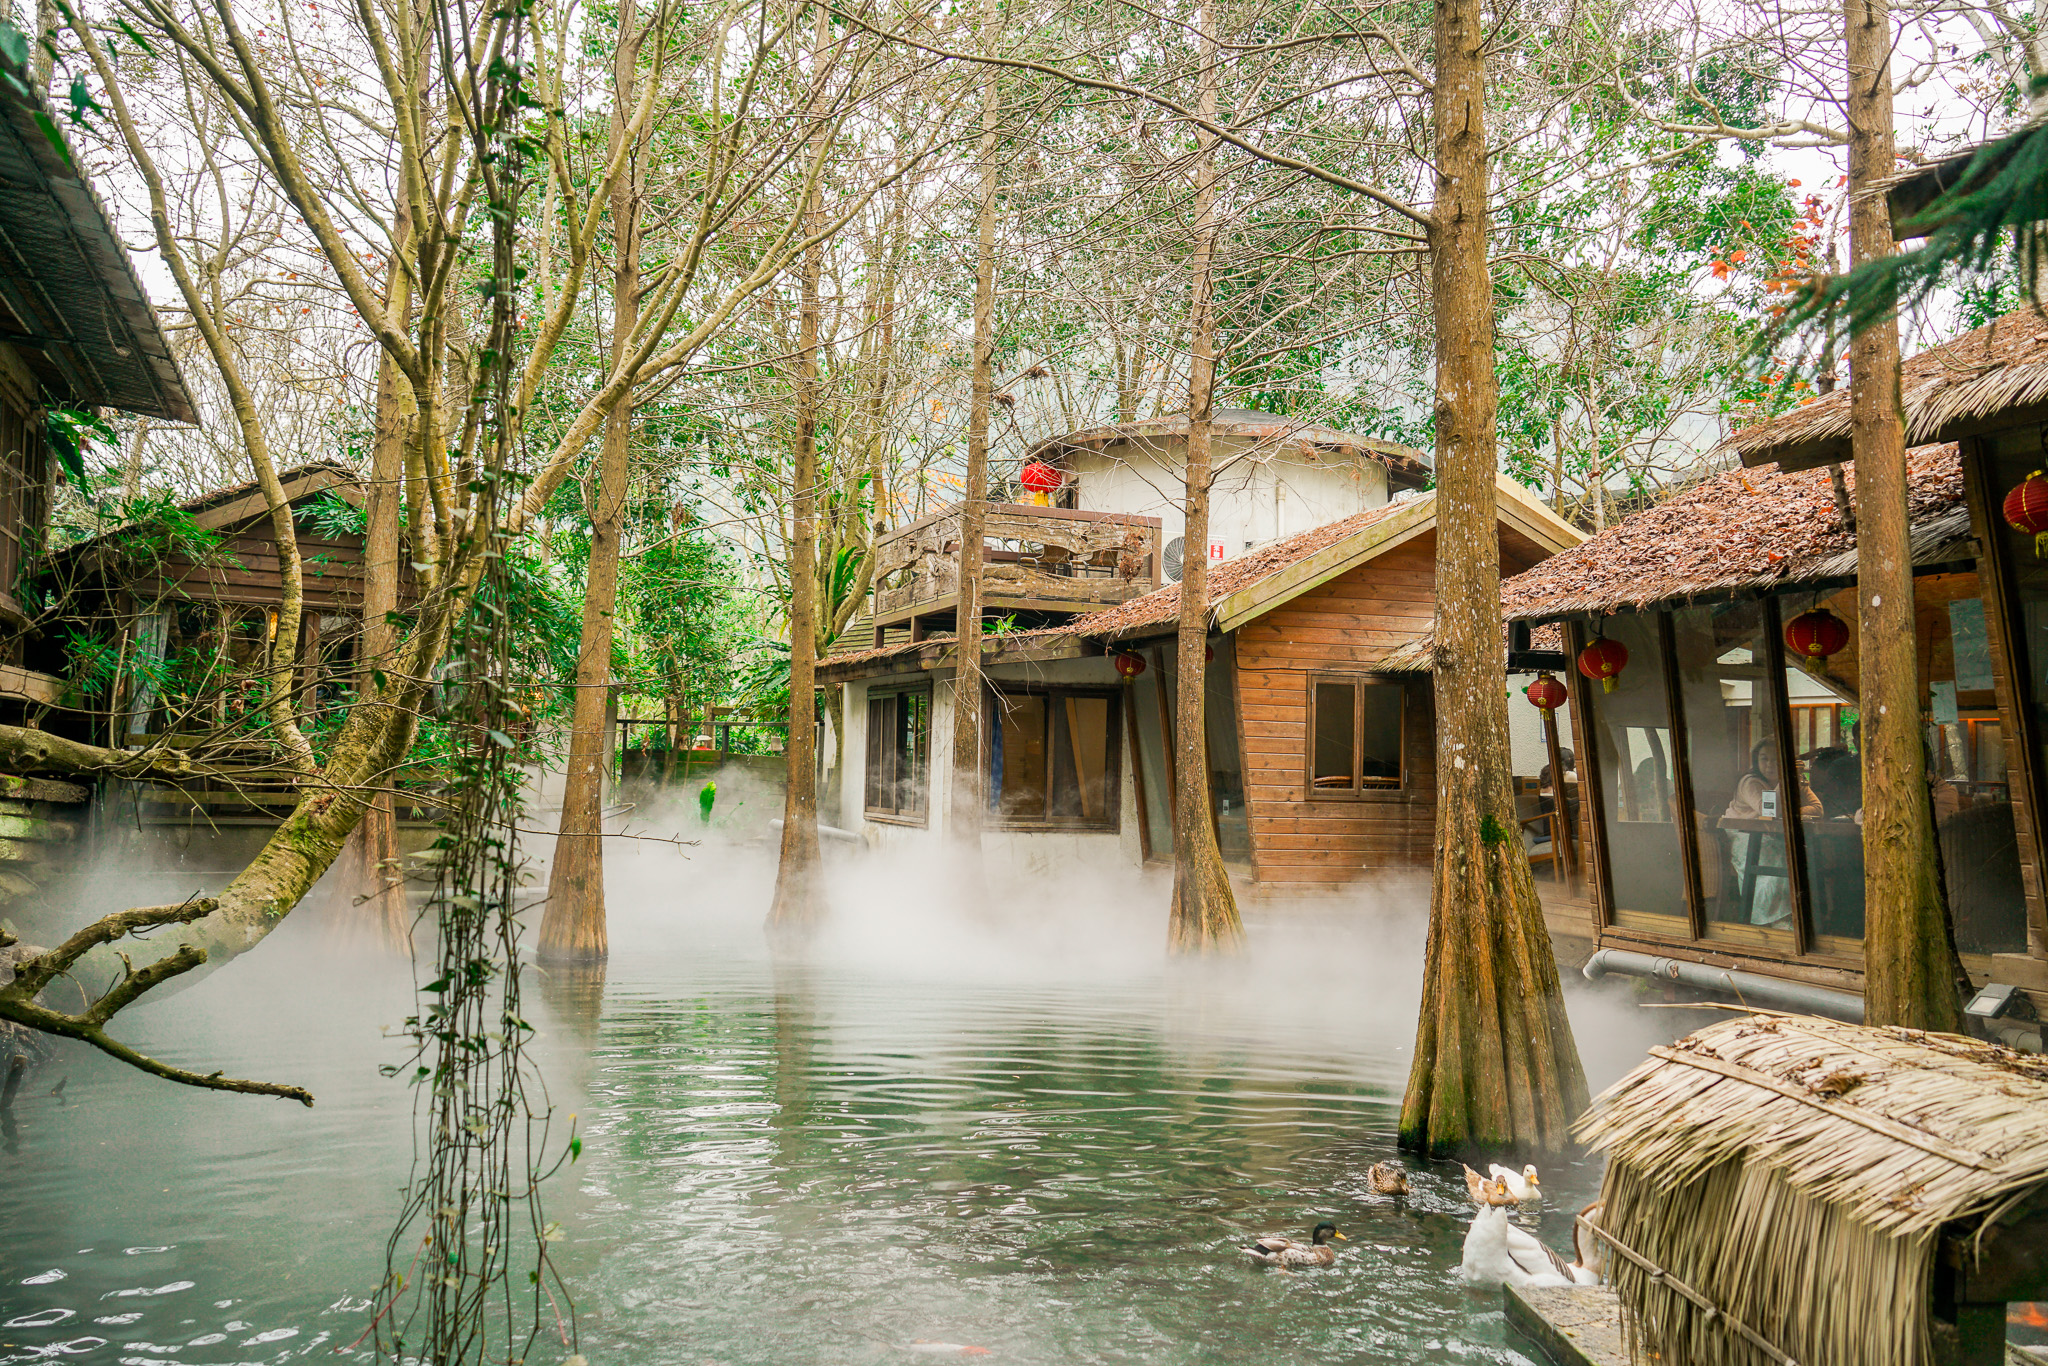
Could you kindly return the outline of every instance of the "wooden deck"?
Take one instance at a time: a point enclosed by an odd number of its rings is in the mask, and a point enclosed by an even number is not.
[[[984,612],[1076,614],[1120,603],[1150,592],[1161,584],[1159,518],[992,502],[986,512],[982,597]],[[941,622],[950,630],[958,605],[961,508],[956,503],[941,512],[898,529],[877,540],[869,618],[875,645],[887,644],[886,633],[908,626],[911,640],[922,639],[929,622]]]

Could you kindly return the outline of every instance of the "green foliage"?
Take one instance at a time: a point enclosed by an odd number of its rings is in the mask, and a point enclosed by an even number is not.
[[[1976,316],[2019,294],[2040,307],[2039,278],[2048,257],[2048,154],[2048,124],[2036,124],[1981,147],[1949,182],[1949,186],[1897,233],[1902,238],[1926,235],[1921,246],[1864,264],[1798,292],[1780,322],[1779,336],[1805,329],[1811,351],[1830,329],[1857,332],[1924,302],[1943,282],[1959,279]]]
[[[340,497],[329,489],[299,505],[293,512],[298,525],[308,528],[324,539],[340,539],[345,537],[366,535],[368,528],[367,509]]]

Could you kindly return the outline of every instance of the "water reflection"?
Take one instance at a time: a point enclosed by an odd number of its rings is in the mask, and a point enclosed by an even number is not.
[[[549,1198],[570,1239],[556,1250],[579,1304],[591,1361],[786,1366],[894,1361],[948,1343],[1024,1364],[1276,1360],[1514,1361],[1493,1295],[1467,1291],[1453,1275],[1469,1211],[1456,1165],[1417,1169],[1405,1204],[1369,1191],[1366,1166],[1389,1155],[1413,1021],[1414,934],[1381,924],[1259,935],[1250,965],[1169,973],[1151,948],[1127,969],[1095,959],[1045,970],[999,954],[769,964],[751,919],[726,936],[668,914],[617,934],[611,973],[535,973],[529,1003],[550,1093],[581,1116],[585,1153]],[[69,1354],[83,1362],[265,1360],[352,1355],[412,1153],[410,1091],[375,1074],[402,1047],[379,1033],[412,1009],[403,972],[312,988],[218,975],[147,1021],[166,1055],[309,1083],[321,1098],[315,1111],[182,1092],[82,1054],[67,1056],[73,1105],[25,1094],[21,1151],[0,1167],[1,1364]],[[1236,1248],[1262,1231],[1304,1234],[1324,1217],[1351,1237],[1334,1270],[1283,1276],[1250,1267]],[[1554,1202],[1544,1234],[1564,1248],[1568,1211],[1594,1176],[1545,1171]]]

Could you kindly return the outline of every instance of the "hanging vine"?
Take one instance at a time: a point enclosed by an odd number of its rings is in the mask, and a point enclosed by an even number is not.
[[[558,1339],[562,1354],[576,1351],[573,1307],[549,1256],[556,1229],[545,1218],[540,1195],[545,1178],[581,1152],[573,1128],[551,1161],[551,1108],[524,1051],[534,1032],[523,1016],[518,910],[522,865],[516,834],[523,803],[527,680],[513,644],[518,587],[506,535],[481,546],[482,565],[457,565],[450,587],[474,582],[474,595],[452,636],[435,707],[455,744],[446,764],[446,820],[432,850],[435,884],[420,919],[431,920],[432,978],[420,985],[421,1007],[405,1024],[416,1051],[408,1066],[387,1068],[417,1086],[418,1136],[413,1176],[387,1250],[386,1276],[371,1326],[379,1359],[457,1366],[526,1362],[544,1340]],[[443,9],[437,47],[443,70],[466,70],[474,79],[455,82],[490,236],[488,266],[476,285],[487,323],[461,449],[447,454],[463,466],[474,518],[491,527],[518,491],[519,414],[512,399],[519,328],[518,210],[545,121],[522,85],[526,5],[491,11],[486,43],[471,46],[449,27],[461,12]],[[478,50],[489,54],[484,70],[467,68]]]

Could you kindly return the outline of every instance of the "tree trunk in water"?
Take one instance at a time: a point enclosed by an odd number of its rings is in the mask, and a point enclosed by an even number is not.
[[[614,638],[618,572],[635,405],[630,393],[608,414],[599,461],[598,486],[581,626],[563,804],[544,915],[538,937],[538,957],[550,963],[596,963],[608,958],[603,855],[604,772],[610,743],[611,657]],[[638,316],[641,185],[647,132],[643,130],[613,191],[611,213],[614,235],[612,358],[615,366],[625,359]],[[619,12],[610,154],[616,157],[627,134],[626,124],[637,101],[639,46],[634,0],[624,0]]]
[[[823,914],[817,877],[820,860],[816,792],[816,707],[815,698],[817,559],[816,489],[819,467],[816,438],[822,245],[808,247],[801,266],[798,369],[795,387],[796,417],[793,450],[789,628],[790,656],[790,708],[786,754],[786,789],[777,878],[766,928],[772,943],[780,950],[798,949],[814,934]],[[813,235],[822,219],[821,192],[813,189],[803,232]],[[827,41],[826,10],[819,9],[815,51],[822,52]]]
[[[988,437],[992,387],[994,251],[997,175],[998,90],[993,66],[984,68],[979,153],[981,167],[976,286],[973,307],[974,332],[965,489],[963,493],[956,621],[957,657],[947,831],[956,856],[964,894],[972,895],[980,881],[984,798],[981,753],[983,674],[981,667],[982,633],[981,595],[988,486]],[[993,22],[994,0],[984,0],[982,20],[985,29]]]
[[[372,673],[389,671],[398,631],[390,617],[397,609],[401,562],[400,491],[403,480],[410,387],[387,355],[379,365],[375,431],[366,504],[365,575],[357,687],[360,695],[376,685]],[[388,790],[376,794],[341,854],[334,924],[337,940],[348,946],[397,953],[410,952],[412,942],[393,796]],[[395,267],[390,273],[389,302],[394,326],[405,328],[410,310],[409,276]],[[401,243],[409,236],[409,226],[401,216],[396,236]]]
[[[1437,0],[1434,106],[1437,200],[1430,229],[1436,341],[1436,572],[1437,852],[1420,1021],[1400,1128],[1401,1146],[1437,1154],[1475,1148],[1563,1151],[1568,1123],[1587,1101],[1585,1082],[1562,1000],[1555,960],[1518,830],[1511,793],[1495,494],[1494,316],[1487,252],[1488,165],[1485,140],[1484,31],[1479,0]]]
[[[1900,353],[1895,319],[1886,318],[1851,339],[1851,420],[1858,558],[1860,735],[1863,763],[1866,936],[1864,945],[1866,1018],[1869,1022],[1955,1032],[1962,1028],[1955,956],[1937,860],[1919,702],[1904,435],[1900,406]],[[1851,267],[1891,256],[1893,243],[1885,202],[1871,186],[1894,169],[1890,15],[1887,0],[1845,0],[1850,155]]]
[[[1189,422],[1185,465],[1183,562],[1177,638],[1175,733],[1174,879],[1169,926],[1169,948],[1177,954],[1231,953],[1243,949],[1243,927],[1218,844],[1212,810],[1206,744],[1207,560],[1211,457],[1211,415],[1215,375],[1214,260],[1217,237],[1215,137],[1201,131],[1196,169],[1195,238],[1191,278]],[[1218,56],[1212,8],[1205,4],[1199,15],[1203,59],[1199,97],[1202,116],[1213,124],[1217,106]]]

